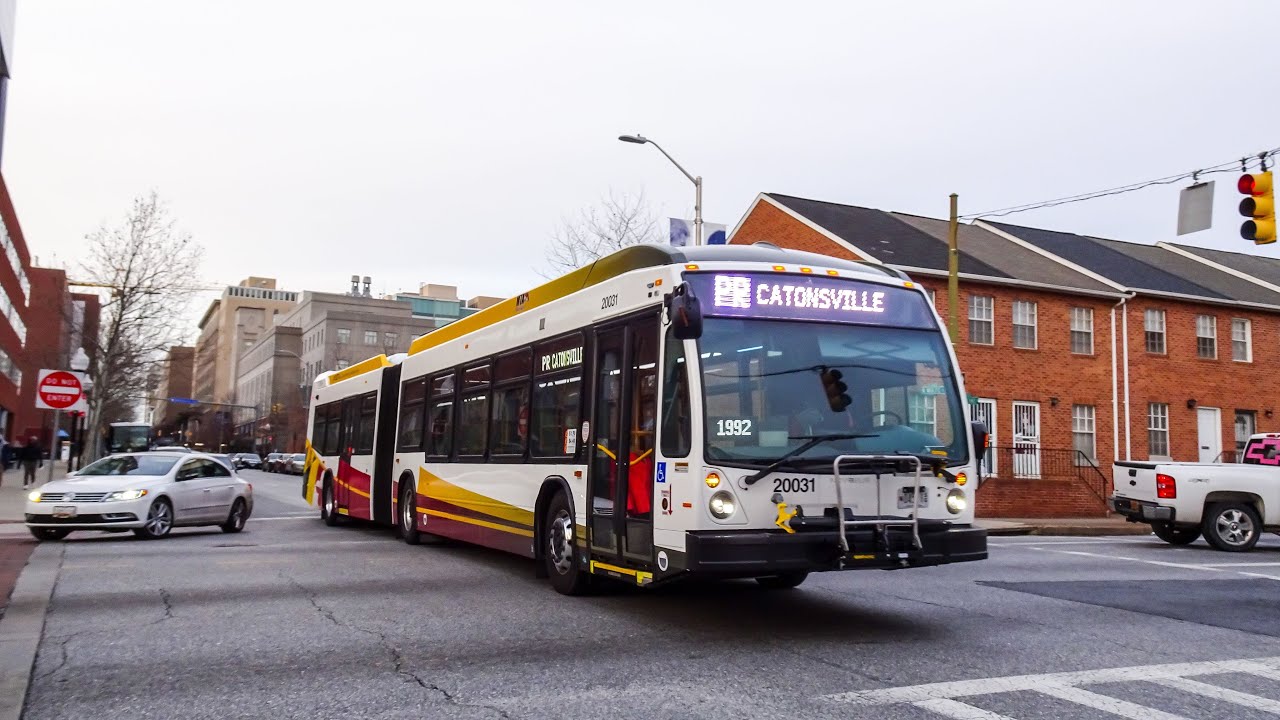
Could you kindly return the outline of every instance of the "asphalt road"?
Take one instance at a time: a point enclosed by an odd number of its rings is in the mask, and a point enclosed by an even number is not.
[[[409,547],[384,530],[324,527],[298,497],[298,478],[249,472],[258,499],[254,517],[242,535],[188,529],[158,543],[81,533],[67,540],[27,703],[27,719],[100,717],[163,718],[725,718],[786,717],[849,718],[1260,718],[1280,715],[1280,540],[1268,536],[1256,552],[1240,555],[1215,552],[1202,543],[1176,549],[1151,538],[993,538],[991,561],[935,569],[817,574],[796,591],[765,591],[748,582],[682,585],[650,591],[623,589],[588,598],[564,598],[533,576],[532,562],[469,546]]]

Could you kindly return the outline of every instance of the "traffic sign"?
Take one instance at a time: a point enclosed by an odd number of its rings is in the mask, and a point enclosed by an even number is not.
[[[64,410],[73,408],[82,403],[83,397],[82,374],[70,371],[42,369],[39,373],[37,385],[36,409]]]

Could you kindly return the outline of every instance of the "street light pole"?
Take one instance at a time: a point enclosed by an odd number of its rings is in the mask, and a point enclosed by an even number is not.
[[[695,206],[694,210],[695,240],[695,246],[703,245],[702,196],[703,185],[701,176],[694,176],[686,170],[668,153],[656,142],[639,134],[634,135],[624,135],[617,137],[621,141],[636,144],[651,144],[656,148],[688,179],[695,185]]]

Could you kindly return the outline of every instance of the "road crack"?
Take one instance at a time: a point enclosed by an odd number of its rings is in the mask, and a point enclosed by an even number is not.
[[[462,708],[475,708],[493,711],[504,720],[511,720],[512,716],[505,709],[485,704],[464,702],[454,693],[422,677],[408,667],[408,661],[398,645],[389,638],[386,633],[362,627],[354,623],[339,619],[333,611],[320,603],[318,593],[281,571],[280,576],[293,587],[302,593],[312,607],[323,617],[337,627],[364,634],[376,639],[383,650],[390,656],[395,673],[403,678],[405,682],[411,682],[423,689],[437,694],[451,705]]]

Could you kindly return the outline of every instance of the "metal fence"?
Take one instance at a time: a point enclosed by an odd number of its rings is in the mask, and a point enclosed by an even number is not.
[[[1110,481],[1094,462],[1083,453],[1074,449],[1050,448],[1019,444],[1012,446],[993,446],[989,448],[982,467],[983,478],[1045,479],[1054,480],[1077,480],[1086,485],[1095,496],[1104,501],[1109,493]]]

